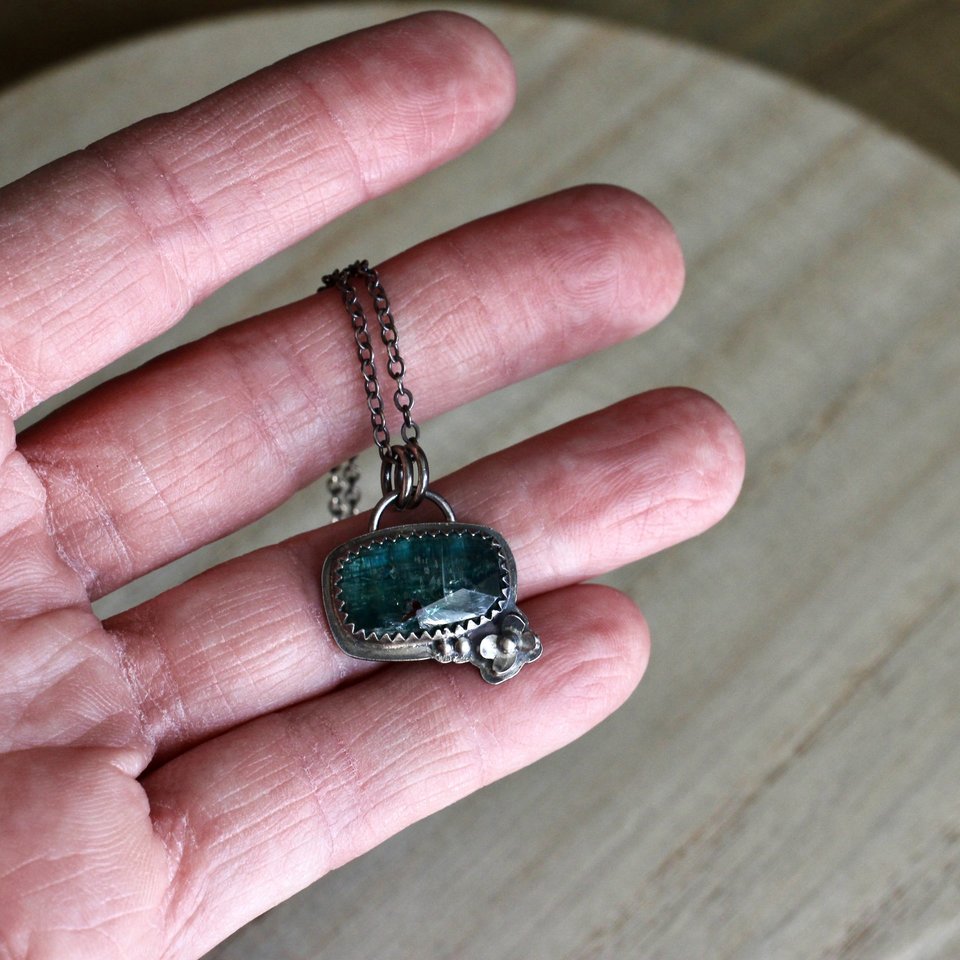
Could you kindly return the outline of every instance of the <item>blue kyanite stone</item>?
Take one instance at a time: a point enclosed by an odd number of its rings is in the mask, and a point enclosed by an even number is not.
[[[338,568],[339,598],[343,605],[345,618],[356,630],[372,634],[417,633],[480,617],[488,613],[501,598],[504,576],[497,543],[488,537],[455,530],[440,535],[376,541],[341,562]]]

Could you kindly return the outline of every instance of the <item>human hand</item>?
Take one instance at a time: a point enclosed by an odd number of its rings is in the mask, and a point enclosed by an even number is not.
[[[255,519],[368,442],[369,421],[358,393],[356,361],[338,294],[332,290],[221,330],[94,390],[15,438],[13,418],[165,329],[220,284],[368,198],[384,193],[474,144],[504,119],[513,99],[513,76],[506,54],[484,28],[459,15],[427,13],[310,49],[177,113],[154,118],[44,168],[0,192],[0,431],[0,956],[21,959],[198,957],[245,922],[413,821],[567,743],[615,709],[637,684],[647,658],[647,628],[631,601],[616,591],[579,582],[700,532],[730,508],[743,474],[737,430],[713,402],[687,389],[643,394],[474,464],[436,484],[464,518],[500,529],[516,553],[524,609],[544,640],[545,656],[501,688],[490,689],[472,669],[428,664],[380,665],[349,659],[332,643],[320,609],[319,568],[333,545],[361,531],[360,520],[327,526],[222,565],[101,625],[90,601]],[[679,296],[683,265],[672,231],[656,210],[626,190],[579,187],[483,219],[405,251],[380,267],[398,318],[420,418],[630,336],[661,320]]]

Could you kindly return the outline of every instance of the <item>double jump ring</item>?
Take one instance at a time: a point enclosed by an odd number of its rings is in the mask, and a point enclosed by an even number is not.
[[[422,501],[429,482],[429,467],[425,453],[416,440],[410,439],[404,444],[395,444],[389,447],[389,455],[382,458],[380,479],[383,496],[396,495],[394,506],[398,509],[411,509],[417,507]]]

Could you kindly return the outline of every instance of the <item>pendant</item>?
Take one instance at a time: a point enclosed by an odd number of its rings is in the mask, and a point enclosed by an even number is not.
[[[541,642],[516,604],[517,588],[516,564],[504,536],[490,527],[456,522],[452,508],[443,498],[427,489],[422,495],[443,510],[445,521],[407,524],[378,529],[385,509],[397,501],[397,493],[387,493],[374,510],[368,532],[337,547],[327,557],[323,567],[322,586],[325,613],[337,644],[349,655],[361,659],[383,661],[434,659],[442,663],[473,663],[485,681],[497,685],[516,675],[525,663],[535,660],[542,654]]]

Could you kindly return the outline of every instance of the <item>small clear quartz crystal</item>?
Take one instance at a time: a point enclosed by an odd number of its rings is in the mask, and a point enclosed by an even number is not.
[[[497,601],[497,597],[473,590],[462,588],[447,595],[442,599],[420,609],[415,618],[421,629],[429,629],[481,617],[490,611]]]

